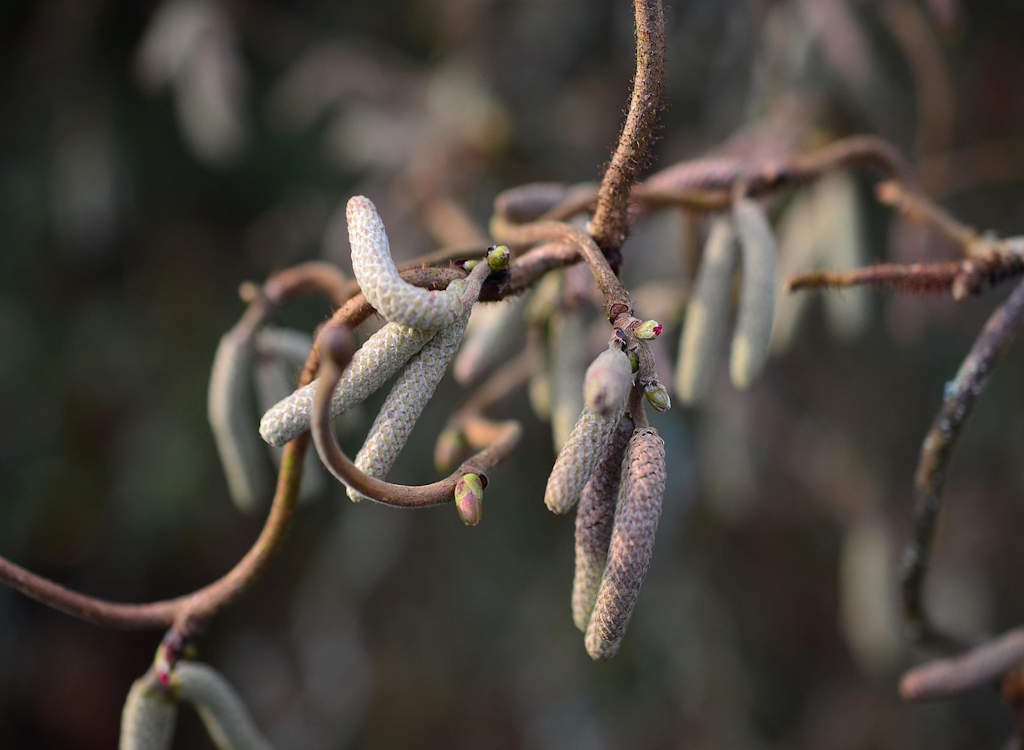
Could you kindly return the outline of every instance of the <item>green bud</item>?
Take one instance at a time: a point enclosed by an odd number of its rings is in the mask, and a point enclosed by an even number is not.
[[[507,245],[497,245],[489,248],[486,257],[487,263],[492,271],[499,271],[507,268],[511,260],[511,252]]]
[[[475,260],[468,260],[463,263],[463,270],[470,271],[478,265],[479,261],[474,259]]]
[[[671,402],[669,394],[666,388],[660,382],[655,382],[644,386],[644,395],[648,402],[657,410],[663,412],[668,410],[671,406]]]
[[[454,494],[456,508],[460,519],[468,526],[475,526],[482,520],[483,483],[480,476],[474,473],[467,473],[460,478],[455,487]]]
[[[438,436],[435,444],[434,455],[435,466],[439,472],[444,473],[450,471],[467,445],[461,430],[455,427],[445,427]]]
[[[639,369],[639,357],[636,351],[631,351],[626,352],[629,358],[632,373],[636,373]]]
[[[658,321],[651,319],[642,322],[634,331],[635,336],[641,340],[651,340],[657,338],[662,331],[663,327]]]

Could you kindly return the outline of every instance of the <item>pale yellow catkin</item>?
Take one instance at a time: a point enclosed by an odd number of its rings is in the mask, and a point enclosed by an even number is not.
[[[657,431],[649,427],[640,427],[635,430],[628,443],[622,465],[622,474],[605,569],[584,639],[587,652],[595,660],[609,659],[617,653],[635,607],[639,592],[649,570],[665,490],[666,472],[664,443]]]
[[[402,279],[392,259],[383,222],[372,202],[364,196],[354,196],[348,201],[346,213],[354,274],[366,299],[386,320],[416,329],[437,330],[451,325],[463,314],[463,303],[460,291],[450,288],[443,291],[430,291],[413,285]]]
[[[577,510],[575,530],[575,560],[571,607],[574,625],[585,633],[597,597],[606,563],[620,481],[623,456],[634,427],[633,419],[625,413],[620,420],[582,492]]]
[[[781,216],[778,227],[779,261],[779,277],[776,287],[776,305],[770,347],[772,353],[781,354],[789,348],[793,341],[812,297],[805,293],[791,293],[788,288],[788,278],[815,270],[816,240],[817,227],[814,204],[809,194],[802,192],[795,195]]]
[[[216,446],[227,481],[230,498],[241,511],[251,511],[259,508],[272,489],[264,448],[260,442],[255,428],[250,383],[253,349],[251,335],[235,326],[222,337],[215,354],[208,387],[207,411]]]
[[[855,180],[848,172],[837,172],[825,176],[812,187],[817,229],[816,233],[815,252],[818,267],[841,270],[858,268],[866,264],[867,257],[861,208]],[[870,303],[870,290],[864,285],[846,289],[832,290],[823,296],[827,323],[833,334],[844,339],[852,339],[863,333],[869,323]]]
[[[687,310],[680,340],[675,383],[676,392],[685,404],[694,404],[707,394],[715,364],[716,347],[724,338],[730,304],[731,284],[737,258],[736,236],[731,222],[727,219],[719,219],[713,222],[705,244],[699,272]]]
[[[434,336],[436,332],[413,329],[394,323],[388,323],[366,340],[353,357],[351,362],[344,372],[332,396],[330,407],[332,418],[360,403],[379,388]],[[279,447],[309,429],[316,384],[315,380],[278,403],[265,413],[260,423],[260,434],[268,444]]]
[[[441,331],[412,359],[396,380],[369,432],[354,462],[360,470],[373,477],[384,479],[404,446],[423,410],[431,398],[461,342],[469,316],[468,310],[456,323]],[[347,489],[351,500],[358,502],[366,497],[352,488]]]
[[[131,686],[122,711],[119,744],[119,750],[169,750],[172,744],[175,731],[178,707],[173,698],[148,678],[144,677],[137,680]]]
[[[459,384],[468,385],[476,381],[505,358],[518,344],[525,298],[521,296],[513,299],[491,304],[481,304],[474,306],[466,331],[463,343],[453,364],[453,376]]]
[[[742,279],[739,310],[731,347],[730,374],[734,386],[740,389],[747,389],[765,365],[769,349],[774,309],[775,289],[776,244],[772,229],[764,212],[756,202],[743,198],[734,203],[732,212],[740,243],[742,259]]]
[[[551,421],[553,442],[556,452],[563,447],[583,409],[583,382],[587,361],[585,324],[582,311],[577,309],[555,312],[549,320],[548,359],[551,387]]]
[[[287,362],[279,358],[261,356],[255,367],[255,380],[258,403],[262,410],[266,410],[285,397],[294,389],[296,380],[293,367]],[[303,463],[300,491],[300,501],[304,502],[323,493],[326,486],[326,478],[322,464],[318,461],[307,459]],[[274,465],[279,467],[283,456],[283,448],[261,444],[264,449],[269,453]]]
[[[180,661],[175,665],[171,678],[171,684],[180,700],[193,704],[215,746],[220,750],[272,750],[270,743],[260,731],[253,720],[251,715],[234,689],[220,673],[207,665],[189,661]]]

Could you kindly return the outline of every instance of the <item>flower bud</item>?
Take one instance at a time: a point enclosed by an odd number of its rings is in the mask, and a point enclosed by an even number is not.
[[[489,248],[486,257],[487,263],[491,270],[496,272],[505,269],[509,266],[511,259],[511,252],[507,245],[497,245]]]
[[[651,340],[656,338],[661,334],[663,327],[657,320],[649,319],[638,325],[634,330],[634,335],[641,340]]]
[[[601,416],[620,413],[632,383],[631,371],[628,358],[616,345],[600,353],[587,369],[584,380],[584,402],[586,408]]]
[[[476,259],[471,259],[463,262],[462,266],[465,271],[470,271],[478,265],[480,261]]]
[[[443,429],[435,441],[434,457],[435,466],[440,473],[446,473],[451,470],[457,460],[466,447],[466,442],[462,431],[456,427],[449,427]]]
[[[454,495],[456,509],[459,517],[466,526],[473,526],[479,524],[482,518],[482,508],[484,489],[480,476],[474,473],[467,473],[460,478],[455,486]]]
[[[645,397],[652,407],[661,412],[669,410],[671,406],[671,400],[667,390],[660,382],[654,382],[644,386],[644,393]]]
[[[629,350],[627,354],[629,360],[632,373],[636,373],[639,369],[640,362],[638,353],[634,350]]]

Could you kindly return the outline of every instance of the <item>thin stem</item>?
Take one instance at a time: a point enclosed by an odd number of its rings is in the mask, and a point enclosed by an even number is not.
[[[941,494],[950,457],[965,422],[985,386],[998,358],[1005,349],[1024,316],[1024,282],[1022,282],[989,318],[953,380],[947,384],[943,404],[923,442],[915,478],[915,500],[913,514],[913,535],[904,553],[902,583],[904,613],[913,634],[921,641],[942,640],[928,619],[923,599],[924,584],[941,507]]]
[[[598,194],[596,211],[589,227],[590,234],[604,253],[611,253],[619,250],[629,231],[627,210],[630,188],[639,172],[650,159],[650,147],[660,109],[664,74],[665,18],[661,0],[635,0],[636,52],[636,68],[629,110],[614,153],[605,171]]]
[[[990,684],[1009,672],[1024,664],[1024,628],[1018,628],[954,658],[937,660],[910,670],[902,677],[899,688],[901,697],[907,700],[922,700],[948,697]]]
[[[890,180],[880,183],[876,188],[876,195],[879,201],[886,205],[894,207],[903,214],[914,221],[934,228],[942,235],[958,246],[969,256],[973,253],[981,237],[980,233],[974,228],[956,219],[947,211],[921,194],[908,189],[904,184]]]

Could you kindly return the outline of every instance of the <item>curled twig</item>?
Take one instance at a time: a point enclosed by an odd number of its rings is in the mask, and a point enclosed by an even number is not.
[[[1017,628],[954,658],[937,660],[915,668],[907,672],[900,681],[900,695],[906,700],[923,700],[950,697],[991,683],[1024,663],[1024,628]]]
[[[1024,283],[1021,283],[989,318],[953,380],[947,384],[942,406],[923,442],[915,478],[915,499],[913,515],[913,535],[904,553],[902,583],[904,613],[914,636],[923,641],[943,640],[930,622],[923,601],[923,589],[936,526],[941,508],[941,494],[949,460],[964,423],[985,386],[999,356],[1005,349],[1024,317]]]

